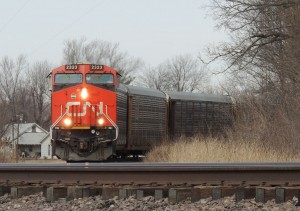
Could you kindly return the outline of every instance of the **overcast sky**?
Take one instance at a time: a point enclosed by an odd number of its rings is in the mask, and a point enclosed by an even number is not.
[[[25,54],[30,62],[41,60],[47,60],[54,64],[59,64],[62,60],[62,51],[64,41],[70,38],[80,38],[84,36],[89,40],[100,39],[112,42],[118,42],[122,51],[127,51],[130,55],[141,58],[147,64],[152,65],[156,65],[175,55],[188,53],[196,56],[210,43],[216,43],[224,40],[224,34],[220,31],[216,31],[214,20],[206,15],[208,10],[203,8],[210,0],[0,0],[0,57],[7,56],[14,58],[21,54]]]

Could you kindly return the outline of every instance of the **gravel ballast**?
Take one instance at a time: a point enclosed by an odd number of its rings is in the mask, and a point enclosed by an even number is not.
[[[192,203],[188,200],[177,203],[169,203],[167,198],[156,201],[155,202],[154,197],[150,196],[145,197],[138,201],[133,195],[125,199],[120,199],[117,197],[107,200],[102,200],[101,196],[97,196],[85,198],[80,198],[68,201],[66,199],[62,198],[55,202],[51,203],[47,202],[44,196],[40,193],[35,195],[25,196],[18,199],[11,199],[10,195],[6,194],[0,198],[0,210],[22,210],[39,211],[74,210],[146,210],[144,211],[153,210],[161,211],[166,210],[188,210],[192,211],[201,210],[270,210],[274,211],[281,210],[300,210],[300,207],[296,206],[298,199],[297,198],[277,205],[273,199],[265,203],[257,203],[254,199],[248,200],[243,200],[237,203],[234,201],[235,196],[223,198],[219,200],[203,199],[197,202]]]

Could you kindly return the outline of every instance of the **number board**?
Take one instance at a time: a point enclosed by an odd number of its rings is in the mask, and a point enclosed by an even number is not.
[[[91,65],[91,70],[102,70],[103,69],[103,65]]]
[[[72,64],[68,65],[65,65],[65,69],[68,70],[77,70],[78,69],[78,65]]]

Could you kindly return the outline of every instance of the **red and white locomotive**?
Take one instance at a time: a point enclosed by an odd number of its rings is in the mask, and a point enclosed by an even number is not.
[[[52,124],[51,129],[53,150],[58,157],[67,160],[103,160],[113,154],[113,150],[112,143],[118,139],[118,127],[116,124],[116,101],[117,99],[115,90],[118,85],[118,73],[114,70],[104,65],[76,64],[64,65],[53,70],[51,74],[52,86]]]
[[[172,140],[177,137],[184,136],[188,137],[199,134],[206,135],[223,133],[233,123],[232,102],[230,96],[220,96],[195,93],[164,92],[154,89],[130,86],[119,83],[120,75],[113,69],[107,66],[90,64],[72,64],[59,67],[51,72],[52,92],[52,123],[51,130],[53,154],[62,159],[69,161],[96,161],[105,160],[111,157],[122,157],[143,155],[155,145],[159,145],[166,139]]]

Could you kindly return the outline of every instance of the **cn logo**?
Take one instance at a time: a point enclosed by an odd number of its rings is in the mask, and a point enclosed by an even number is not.
[[[66,105],[66,110],[67,108],[66,115],[69,116],[85,116],[87,112],[87,107],[91,107],[92,108],[92,112],[96,113],[97,117],[100,113],[98,112],[96,112],[95,106],[91,105],[91,103],[89,102],[84,102],[83,106],[83,110],[82,113],[71,113],[70,108],[72,106],[80,106],[80,102],[68,102]],[[100,112],[104,109],[101,108],[103,107],[103,103],[101,102],[99,106],[100,108]]]

